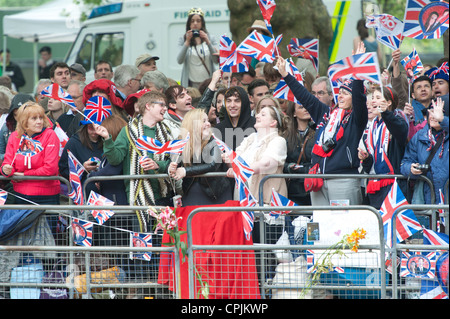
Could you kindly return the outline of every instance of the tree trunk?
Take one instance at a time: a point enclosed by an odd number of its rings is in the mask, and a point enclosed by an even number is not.
[[[330,18],[326,7],[321,0],[284,0],[278,2],[271,21],[272,28],[275,37],[282,34],[283,38],[279,46],[282,56],[287,59],[290,56],[287,50],[287,46],[292,38],[319,38],[319,68],[321,75],[325,75],[328,67],[328,63],[329,59],[328,50],[333,35]],[[247,28],[251,26],[255,20],[263,20],[261,11],[255,0],[228,0],[228,5],[230,12],[230,30],[232,34],[233,41],[238,45],[248,36]]]

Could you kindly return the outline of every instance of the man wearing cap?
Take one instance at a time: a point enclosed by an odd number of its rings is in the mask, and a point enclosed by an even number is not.
[[[77,80],[83,82],[87,81],[86,80],[86,71],[84,67],[80,64],[79,63],[75,63],[70,66],[70,79],[73,80]]]
[[[157,70],[156,61],[157,60],[159,60],[159,57],[155,56],[151,56],[150,54],[142,54],[137,58],[135,62],[135,66],[139,69],[141,76],[141,77],[148,71],[152,71]]]

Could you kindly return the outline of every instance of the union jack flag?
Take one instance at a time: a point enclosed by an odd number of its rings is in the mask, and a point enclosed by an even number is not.
[[[437,257],[435,269],[436,278],[433,280],[421,280],[421,284],[420,299],[448,299],[448,283],[445,282],[445,278],[448,278],[448,257],[449,259],[448,248],[447,250],[443,250],[441,254]],[[424,229],[423,236],[424,234],[424,245],[441,245],[448,246],[449,242],[449,236],[443,233],[437,233],[431,230]]]
[[[164,144],[157,140],[146,136],[143,136],[137,139],[136,147],[141,150],[150,152],[156,154],[163,154],[167,153],[174,154],[181,154],[184,148],[190,137],[189,138],[189,132],[185,139],[179,140],[174,140],[166,142]]]
[[[41,95],[58,100],[74,108],[76,108],[76,106],[71,95],[64,91],[62,87],[60,87],[57,83],[53,83],[53,84],[45,88],[41,91]]]
[[[69,175],[69,179],[72,190],[68,195],[76,205],[83,205],[84,201],[82,189],[81,178],[82,175],[85,170],[83,166],[69,150],[67,150],[68,154]]]
[[[319,39],[310,39],[292,38],[290,42],[287,47],[289,54],[294,57],[299,57],[305,59],[310,60],[318,73],[319,65]]]
[[[296,203],[285,197],[280,194],[273,189],[272,188],[272,193],[270,205],[274,207],[281,206],[298,206]],[[275,216],[273,217],[277,218],[282,214],[287,214],[291,211],[271,211],[269,216]]]
[[[412,52],[410,54],[400,61],[403,66],[407,72],[406,73],[407,77],[409,78],[411,83],[414,79],[415,79],[423,68],[423,65],[419,56],[415,48],[414,48]]]
[[[88,122],[98,124],[100,125],[102,122],[112,114],[111,108],[111,104],[108,99],[101,96],[93,96],[87,101],[86,106],[84,112],[84,116],[87,121],[82,121],[83,124],[88,124]]]
[[[394,16],[387,14],[380,14],[376,15],[370,15],[366,17],[366,28],[374,28],[376,33],[376,37],[379,42],[387,46],[393,50],[395,50],[399,48],[404,38],[403,31],[404,26],[403,22]]]
[[[84,246],[88,247],[92,246],[93,224],[92,222],[81,220],[82,219],[73,218],[72,221],[71,228],[72,226],[73,236],[73,240],[76,245]]]
[[[421,284],[420,299],[449,299],[448,294],[443,290],[441,285],[440,285],[439,281],[435,280],[421,280]]]
[[[400,277],[414,277],[431,279],[435,278],[435,274],[436,260],[437,252],[407,251],[409,252],[402,252],[401,264]]]
[[[448,2],[437,0],[408,0],[406,6],[404,18],[403,20],[404,24],[403,34],[404,36],[416,39],[439,39],[449,27],[449,6]]]
[[[272,38],[259,33],[255,29],[251,34],[247,36],[241,44],[237,47],[236,51],[241,54],[247,56],[253,57],[259,61],[268,63],[272,63],[274,60],[275,40]]]
[[[239,183],[239,196],[240,206],[245,207],[254,207],[257,205],[257,201],[251,193],[245,183]],[[242,211],[241,214],[242,214],[243,228],[246,239],[250,240],[254,224],[254,211]]]
[[[67,143],[69,139],[66,133],[63,131],[58,122],[56,122],[56,124],[54,128],[53,129],[57,136],[60,142],[60,148],[59,155],[60,157],[62,153],[64,149],[64,148]]]
[[[444,233],[439,233],[432,230],[426,229],[424,227],[423,232],[423,243],[426,245],[444,245],[444,246],[449,244],[449,235],[448,235]]]
[[[401,190],[396,180],[395,180],[379,211],[382,217],[384,229],[384,233],[385,241],[388,247],[392,247],[393,239],[392,219],[394,212],[402,206],[409,205]],[[421,226],[412,210],[408,209],[401,212],[396,215],[396,239],[398,243],[408,238],[418,231],[422,230]]]
[[[282,78],[273,92],[273,97],[287,100],[292,101],[298,104],[301,104],[296,98],[291,90],[283,78]],[[287,63],[286,64],[286,69],[289,73],[295,77],[297,81],[301,83],[303,86],[303,78],[301,74],[291,59],[287,60],[286,58]]]
[[[0,189],[0,206],[4,205],[7,199],[8,194],[9,193],[2,189]]]
[[[270,21],[272,17],[276,7],[276,4],[274,0],[257,0],[256,2],[258,5],[261,11],[263,18],[268,30],[273,34],[272,27]]]
[[[150,233],[142,233],[132,232],[131,235],[131,247],[152,247],[152,234]],[[151,260],[152,252],[150,251],[148,252],[130,252],[130,259],[139,259],[149,261]]]
[[[222,152],[227,153],[233,152],[233,150],[225,143],[216,137],[215,136],[213,133],[212,135],[219,148]]]
[[[93,191],[91,191],[89,196],[88,198],[87,205],[100,206],[114,205],[114,202],[103,196]],[[91,212],[98,224],[103,225],[108,219],[114,215],[114,212],[113,212],[109,210],[92,210]]]
[[[240,184],[244,183],[252,176],[254,172],[241,156],[237,155],[238,156],[235,156],[232,162],[232,167],[237,186]]]
[[[343,80],[339,79],[338,79],[334,81],[330,79],[329,80],[332,88],[333,98],[334,96],[334,101],[337,106],[338,102],[338,97],[340,89],[341,84],[342,86]],[[346,80],[349,81],[351,80]]]
[[[236,50],[236,44],[228,36],[222,35],[219,42],[220,56],[219,64],[220,68],[223,72],[247,72],[249,69],[247,60],[240,54]]]
[[[331,81],[335,81],[338,79],[348,79],[350,78],[360,80],[366,80],[370,82],[375,83],[381,84],[381,79],[378,60],[376,52],[368,52],[370,53],[365,53],[353,55],[345,58],[331,65],[328,69],[328,75]]]

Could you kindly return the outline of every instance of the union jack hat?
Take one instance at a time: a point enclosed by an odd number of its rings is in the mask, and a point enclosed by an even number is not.
[[[436,79],[442,79],[448,81],[449,81],[449,69],[448,62],[444,62],[441,66],[438,67],[434,67],[424,73],[433,81]]]
[[[89,99],[86,105],[84,112],[85,119],[79,122],[81,125],[94,123],[99,125],[108,117],[112,114],[111,109],[111,104],[108,99],[101,96],[94,96]]]

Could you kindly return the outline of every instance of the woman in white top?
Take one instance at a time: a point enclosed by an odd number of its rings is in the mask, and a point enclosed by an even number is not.
[[[188,13],[188,18],[186,26],[186,33],[179,40],[179,53],[177,57],[177,62],[183,65],[181,77],[180,81],[182,86],[187,87],[194,87],[198,88],[203,81],[211,77],[216,68],[215,64],[217,64],[219,55],[217,40],[210,36],[207,32],[204,17],[204,12],[199,8],[191,8]]]

